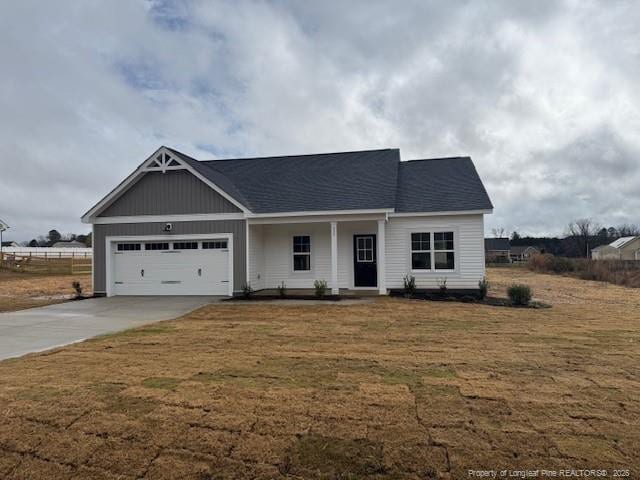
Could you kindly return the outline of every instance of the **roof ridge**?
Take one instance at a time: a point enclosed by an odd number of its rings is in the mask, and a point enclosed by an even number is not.
[[[256,160],[280,158],[305,157],[314,156],[337,155],[357,153],[383,152],[396,150],[399,151],[399,148],[384,148],[380,149],[360,150],[333,152],[315,153],[299,154],[277,155],[254,157],[246,157],[224,158],[215,159],[199,160],[201,162],[211,162],[231,160]]]
[[[440,157],[434,158],[414,159],[404,160],[401,162],[406,163],[413,162],[434,161],[444,160],[465,159],[470,159],[472,158],[468,155],[464,155],[466,156],[462,156]]]

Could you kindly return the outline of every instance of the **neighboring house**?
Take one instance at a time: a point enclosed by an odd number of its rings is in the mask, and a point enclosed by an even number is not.
[[[369,289],[384,294],[390,289],[402,289],[404,275],[413,275],[419,289],[436,289],[444,277],[450,290],[476,290],[484,275],[483,218],[494,208],[469,157],[400,161],[399,149],[241,159],[200,161],[163,146],[82,217],[83,222],[93,224],[94,292],[109,295],[234,295],[249,283],[254,290],[275,288],[283,282],[290,289],[311,289],[315,280],[325,279],[333,294],[342,289]]]
[[[55,243],[50,247],[53,248],[85,248],[87,247],[84,243],[74,240],[70,241],[60,241]]]
[[[511,261],[510,253],[511,249],[509,238],[484,238],[485,257],[487,262],[498,263],[507,263]]]
[[[537,247],[533,246],[511,246],[510,256],[512,262],[526,262],[532,255],[540,253],[540,251]]]
[[[19,247],[19,245],[17,242],[13,241],[4,241],[2,242],[1,243],[2,247]]]
[[[640,236],[629,236],[627,237],[623,237],[616,240],[608,245],[603,245],[592,249],[591,254],[593,259],[609,259],[632,260],[640,260]]]

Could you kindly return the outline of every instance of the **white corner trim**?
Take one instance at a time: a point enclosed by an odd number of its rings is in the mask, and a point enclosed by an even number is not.
[[[113,287],[112,282],[113,274],[112,270],[113,264],[112,254],[113,252],[111,247],[113,242],[140,242],[170,240],[172,241],[185,239],[202,240],[211,240],[226,239],[228,243],[228,249],[229,253],[228,260],[229,281],[228,288],[228,295],[233,297],[234,287],[234,275],[233,266],[234,262],[233,243],[233,233],[210,233],[206,234],[163,235],[105,236],[105,287],[107,297],[113,296]]]
[[[128,216],[98,217],[92,219],[91,223],[96,224],[114,224],[137,223],[172,222],[205,221],[240,220],[245,220],[244,214],[240,213],[219,213],[217,214],[185,214],[163,215],[150,215]]]
[[[389,218],[398,217],[414,217],[437,216],[446,216],[461,215],[484,214],[489,214],[493,213],[493,209],[481,209],[479,210],[450,211],[424,212],[401,212],[389,213]]]
[[[81,217],[82,223],[92,223],[92,218],[140,177],[146,173],[152,171],[186,170],[244,212],[250,214],[250,210],[225,192],[219,187],[199,173],[188,164],[173,154],[165,147],[160,147],[119,184],[92,208]],[[171,161],[181,164],[178,166],[152,166],[156,161],[156,156],[163,154],[171,156]]]

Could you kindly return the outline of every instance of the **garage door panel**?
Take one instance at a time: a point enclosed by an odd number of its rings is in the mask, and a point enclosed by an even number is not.
[[[202,242],[198,242],[198,249],[178,250],[144,250],[144,240],[142,240],[142,249],[134,251],[114,251],[112,257],[113,294],[118,295],[229,295],[229,250],[220,248],[201,249]]]

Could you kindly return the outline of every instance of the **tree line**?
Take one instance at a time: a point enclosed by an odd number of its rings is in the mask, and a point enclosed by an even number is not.
[[[23,242],[23,246],[36,247],[51,247],[56,243],[62,241],[77,241],[84,244],[88,247],[92,247],[92,234],[78,234],[68,233],[63,235],[55,229],[51,229],[46,235],[41,235],[27,242]]]
[[[491,230],[495,238],[509,237],[512,246],[534,246],[538,248],[544,253],[549,253],[560,256],[573,257],[590,257],[590,251],[599,246],[609,244],[619,238],[640,235],[640,226],[627,224],[605,227],[590,219],[579,219],[567,224],[564,235],[554,237],[521,235],[518,231],[513,231],[509,236],[504,228],[496,228]]]

